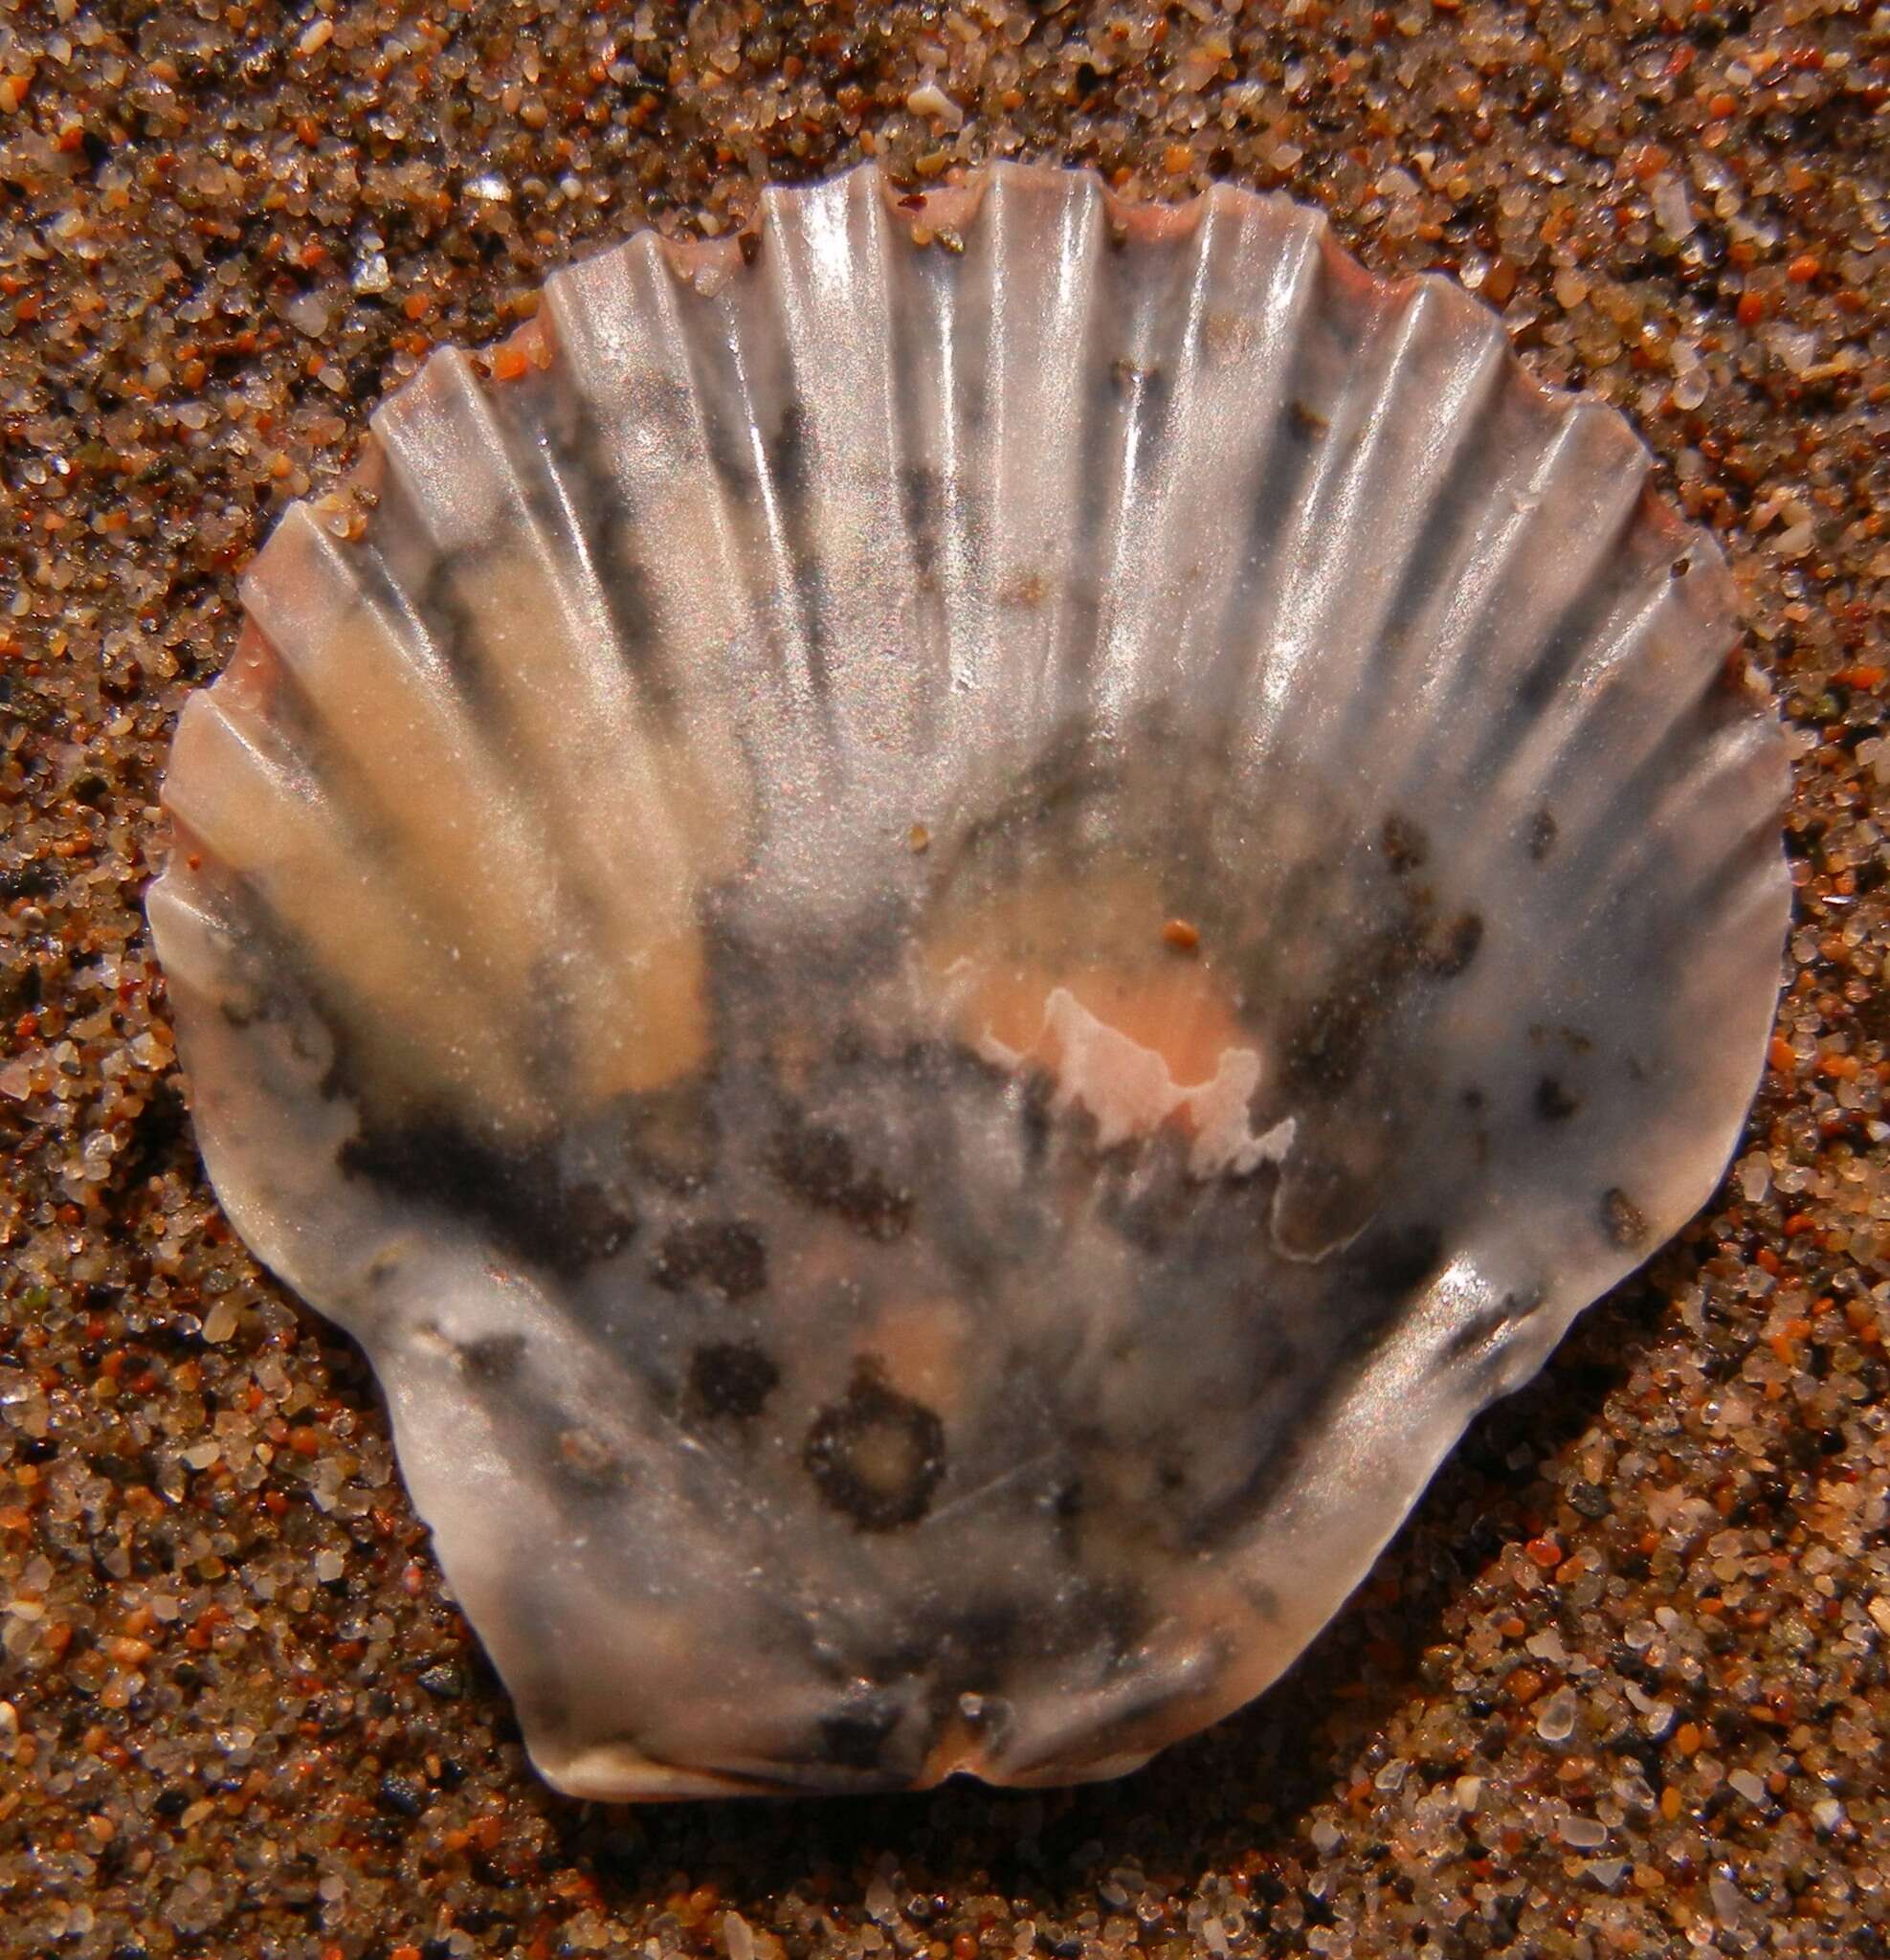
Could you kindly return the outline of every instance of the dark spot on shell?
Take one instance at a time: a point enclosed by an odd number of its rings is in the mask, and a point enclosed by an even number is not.
[[[915,561],[921,572],[930,571],[938,557],[940,518],[943,504],[943,480],[938,470],[924,466],[909,466],[901,472],[900,482],[902,512],[913,546]]]
[[[1567,1090],[1558,1079],[1545,1075],[1538,1082],[1533,1097],[1533,1106],[1536,1116],[1546,1122],[1562,1122],[1573,1117],[1581,1105]]]
[[[910,1655],[903,1657],[903,1669],[932,1676],[932,1706],[940,1713],[956,1706],[959,1696],[965,1689],[1001,1678],[1021,1659],[1029,1655],[1045,1631],[1042,1615],[1025,1611],[1016,1598],[998,1594],[977,1597],[953,1614],[935,1639],[912,1642]]]
[[[421,1120],[397,1125],[370,1126],[342,1144],[335,1159],[344,1176],[379,1183],[401,1196],[453,1216],[473,1216],[507,1249],[557,1272],[570,1273],[621,1251],[636,1227],[628,1203],[592,1183],[569,1181],[549,1149],[498,1150],[476,1140],[451,1120]]]
[[[692,1357],[689,1379],[690,1394],[696,1406],[710,1416],[747,1420],[759,1414],[781,1378],[780,1369],[763,1349],[751,1343],[715,1343],[697,1348]]]
[[[459,1361],[469,1373],[485,1382],[506,1381],[517,1372],[525,1346],[523,1336],[515,1334],[484,1335],[462,1345],[457,1350]]]
[[[732,1301],[751,1298],[767,1285],[766,1247],[758,1233],[742,1221],[695,1221],[673,1228],[664,1238],[651,1265],[651,1280],[665,1290],[677,1292],[700,1284]]]
[[[1323,437],[1330,431],[1329,419],[1302,401],[1295,399],[1288,406],[1285,412],[1286,426],[1293,435],[1304,441],[1313,441]]]
[[[659,664],[664,639],[658,624],[652,570],[636,555],[642,537],[634,512],[622,511],[602,526],[601,568],[617,634],[646,701],[665,715],[673,711],[677,692],[672,678]]]
[[[1429,896],[1420,889],[1411,895],[1411,915],[1368,938],[1347,963],[1328,991],[1315,997],[1290,1025],[1282,1047],[1288,1082],[1298,1090],[1338,1091],[1349,1086],[1366,1059],[1373,1028],[1392,1008],[1414,967],[1439,975],[1448,960],[1460,954],[1465,964],[1476,948],[1474,941],[1465,952],[1456,944],[1457,931],[1480,940],[1480,922],[1447,929],[1423,924]]]
[[[651,372],[633,382],[630,391],[630,411],[633,420],[650,434],[675,437],[686,434],[694,424],[694,399],[689,389],[680,382]]]
[[[803,1461],[824,1501],[865,1531],[884,1531],[910,1526],[924,1517],[945,1469],[945,1435],[940,1418],[926,1407],[896,1392],[869,1369],[861,1368],[845,1397],[819,1414],[804,1445]]]
[[[1145,367],[1124,357],[1110,364],[1109,378],[1114,391],[1125,400],[1129,414],[1141,428],[1144,441],[1151,453],[1165,434],[1172,389],[1168,374],[1159,367]]]
[[[1055,1088],[1054,1079],[1044,1070],[1034,1067],[1023,1080],[1017,1101],[1018,1119],[1023,1137],[1025,1163],[1032,1169],[1040,1169],[1048,1153]]]
[[[948,1081],[959,1051],[957,1044],[939,1038],[916,1038],[907,1041],[900,1052],[899,1066],[917,1081],[943,1085]],[[835,1053],[837,1059],[839,1043],[836,1038]]]
[[[893,1188],[877,1170],[857,1169],[850,1141],[834,1129],[819,1125],[801,1125],[786,1131],[777,1141],[774,1155],[775,1172],[789,1189],[813,1208],[834,1213],[869,1237],[888,1243],[903,1235],[911,1222],[912,1203],[911,1193]]]
[[[1425,969],[1437,978],[1456,978],[1466,970],[1479,950],[1484,935],[1484,922],[1479,913],[1465,912],[1447,924],[1433,928],[1426,937],[1421,956]]]
[[[1558,824],[1550,811],[1545,807],[1537,811],[1529,820],[1526,841],[1526,848],[1532,860],[1540,862],[1545,859],[1554,846],[1558,834]]]
[[[1108,1194],[1103,1214],[1125,1240],[1151,1256],[1162,1254],[1185,1231],[1198,1210],[1202,1189],[1188,1173],[1188,1142],[1175,1126],[1168,1124],[1148,1139],[1136,1153],[1137,1173],[1126,1187]]]
[[[720,479],[732,490],[745,492],[753,483],[755,474],[751,453],[745,448],[737,432],[712,413],[704,418],[705,439],[710,465]]]
[[[826,568],[807,537],[811,522],[805,505],[790,501],[787,517],[788,544],[798,619],[811,671],[823,690],[830,679],[834,613],[831,583]]]
[[[1359,991],[1343,989],[1316,998],[1290,1035],[1285,1046],[1284,1061],[1288,1080],[1295,1090],[1339,1091],[1349,1085],[1362,1066],[1370,1016],[1368,999]]]
[[[1603,1193],[1600,1207],[1603,1228],[1612,1242],[1625,1249],[1634,1249],[1647,1242],[1649,1229],[1644,1215],[1622,1189],[1613,1186]]]
[[[1389,867],[1394,875],[1402,876],[1423,865],[1429,858],[1429,840],[1425,832],[1414,823],[1394,813],[1386,816],[1382,828],[1382,840]]]
[[[1580,644],[1582,609],[1577,607],[1574,618],[1564,620],[1545,649],[1516,683],[1514,700],[1517,707],[1531,720],[1542,711],[1563,684]]]
[[[819,1719],[819,1753],[822,1760],[841,1767],[869,1771],[878,1768],[883,1748],[899,1726],[901,1705],[889,1697],[868,1691],[854,1696],[841,1708]]]
[[[807,409],[799,399],[790,399],[784,407],[780,427],[767,446],[770,470],[783,495],[791,501],[804,498],[810,485],[812,461],[812,447]]]

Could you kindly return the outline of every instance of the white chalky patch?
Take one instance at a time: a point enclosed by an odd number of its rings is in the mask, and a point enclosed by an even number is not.
[[[1259,1135],[1251,1126],[1250,1107],[1263,1077],[1262,1058],[1255,1048],[1230,1047],[1221,1052],[1213,1077],[1197,1084],[1178,1084],[1165,1057],[1095,1015],[1068,989],[1056,987],[1047,997],[1041,1031],[1056,1044],[1059,1108],[1078,1103],[1097,1121],[1099,1145],[1106,1149],[1133,1136],[1149,1134],[1185,1112],[1193,1133],[1189,1169],[1197,1177],[1250,1174],[1263,1163],[1281,1163],[1292,1146],[1297,1125],[1290,1115]],[[978,1046],[988,1060],[1014,1069],[1024,1058],[987,1034]]]

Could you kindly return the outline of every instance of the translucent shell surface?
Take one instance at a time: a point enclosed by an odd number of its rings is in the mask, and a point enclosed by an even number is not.
[[[1108,1776],[1241,1704],[1280,1674],[1359,1579],[1473,1414],[1535,1371],[1576,1312],[1636,1265],[1710,1194],[1757,1079],[1787,917],[1781,732],[1736,661],[1731,583],[1713,546],[1652,499],[1650,457],[1614,412],[1529,383],[1492,314],[1447,282],[1368,277],[1301,207],[1224,188],[1177,212],[1118,207],[1092,176],[997,167],[960,190],[903,199],[872,170],[767,197],[750,239],[678,249],[648,234],[553,278],[534,324],[486,362],[446,351],[374,416],[369,457],[339,497],[288,512],[247,579],[250,627],[228,673],[184,713],[166,791],[177,842],[150,903],[215,1189],[258,1257],[366,1345],[388,1395],[404,1471],[450,1577],[516,1698],[535,1762],[564,1790],[611,1798]]]

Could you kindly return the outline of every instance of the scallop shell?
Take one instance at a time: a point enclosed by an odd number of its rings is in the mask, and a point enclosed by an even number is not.
[[[1724,1166],[1762,1060],[1787,914],[1781,731],[1734,653],[1734,592],[1717,551],[1652,496],[1652,459],[1617,413],[1527,381],[1492,313],[1442,279],[1369,277],[1302,207],[1224,187],[1177,211],[1123,207],[1090,175],[997,166],[960,189],[902,197],[871,169],[765,198],[752,236],[685,248],[645,234],[550,280],[536,321],[488,360],[443,351],[377,412],[364,467],[339,496],[288,511],[245,583],[251,624],[224,678],[186,707],[166,789],[177,842],[150,902],[214,1187],[257,1256],[366,1346],[388,1396],[403,1469],[449,1576],[516,1699],[536,1765],[565,1791],[611,1798],[1110,1776],[1250,1699],[1285,1668],[1355,1585],[1474,1413],[1536,1371],[1571,1319],[1700,1207]]]

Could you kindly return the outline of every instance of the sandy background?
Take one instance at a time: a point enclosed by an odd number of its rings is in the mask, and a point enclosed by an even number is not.
[[[1889,1954],[1887,1275],[1884,744],[1886,54],[1859,6],[1399,2],[1395,5],[739,6],[98,4],[13,6],[0,22],[0,1953],[363,1960],[601,1953],[1059,1955],[1593,1956],[1694,1952]],[[155,794],[174,711],[234,642],[233,581],[283,504],[344,468],[368,408],[441,340],[481,343],[519,322],[548,269],[641,226],[726,231],[750,212],[758,181],[805,179],[871,152],[920,186],[990,154],[1088,161],[1135,195],[1179,198],[1215,174],[1316,199],[1369,265],[1450,269],[1499,306],[1531,368],[1631,411],[1680,502],[1720,536],[1746,590],[1754,657],[1774,676],[1799,760],[1787,842],[1801,894],[1773,1061],[1727,1188],[1641,1280],[1594,1308],[1539,1384],[1477,1426],[1354,1604],[1264,1703],[1123,1784],[1029,1798],[964,1789],[893,1801],[626,1812],[561,1800],[526,1771],[506,1702],[441,1586],[394,1472],[373,1385],[351,1347],[287,1301],[231,1238],[197,1168],[139,904],[161,843]]]

